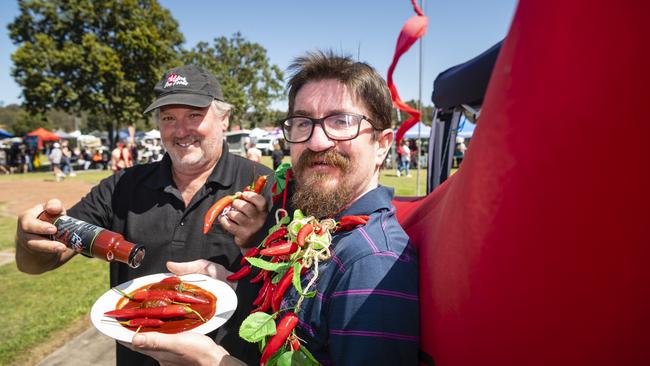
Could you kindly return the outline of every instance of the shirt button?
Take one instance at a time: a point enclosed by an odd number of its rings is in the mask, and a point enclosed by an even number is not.
[[[180,226],[184,226],[184,221],[181,221],[180,224]]]

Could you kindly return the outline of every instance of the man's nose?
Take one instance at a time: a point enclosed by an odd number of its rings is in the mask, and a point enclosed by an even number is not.
[[[191,124],[188,118],[181,118],[176,125],[176,127],[175,131],[177,135],[184,135],[188,133],[191,129]]]
[[[313,125],[313,130],[311,138],[306,142],[308,148],[314,152],[318,152],[327,150],[334,146],[334,141],[329,138],[326,134],[322,126],[318,124]]]

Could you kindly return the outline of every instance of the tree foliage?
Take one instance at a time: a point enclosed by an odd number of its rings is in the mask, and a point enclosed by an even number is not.
[[[253,127],[265,124],[272,120],[273,112],[269,109],[272,102],[277,99],[282,97],[283,87],[282,83],[283,73],[277,65],[271,65],[265,48],[258,44],[247,41],[238,31],[230,38],[222,37],[214,38],[212,46],[205,42],[200,42],[189,51],[184,52],[182,59],[186,63],[193,63],[204,67],[213,72],[221,84],[225,100],[235,106],[231,119],[231,124],[238,124],[245,127]]]
[[[78,114],[85,111],[95,118],[102,121],[109,132],[117,127],[143,119],[142,111],[154,98],[153,87],[166,67],[176,64],[183,37],[169,11],[161,7],[156,0],[19,0],[20,13],[8,27],[12,41],[18,46],[12,57],[14,64],[11,74],[22,88],[24,106],[33,114],[41,114],[50,109],[58,109]]]

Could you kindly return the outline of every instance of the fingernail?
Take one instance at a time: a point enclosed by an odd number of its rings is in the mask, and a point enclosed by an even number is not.
[[[137,334],[133,337],[132,342],[133,346],[138,347],[140,348],[144,346],[145,340],[145,336],[141,334]]]

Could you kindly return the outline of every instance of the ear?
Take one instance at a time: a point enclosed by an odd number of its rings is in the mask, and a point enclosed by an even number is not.
[[[376,152],[376,157],[375,164],[378,168],[382,165],[387,155],[394,140],[394,131],[391,129],[385,129],[380,132],[377,140],[378,148]]]
[[[225,132],[228,130],[229,124],[229,116],[230,112],[227,112],[223,115],[221,123],[222,125],[222,131]]]

